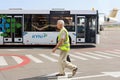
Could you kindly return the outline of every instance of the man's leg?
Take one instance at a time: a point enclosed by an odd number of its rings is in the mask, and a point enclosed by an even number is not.
[[[70,62],[69,62],[66,60],[64,60],[63,64],[65,67],[70,69],[71,71],[72,69],[72,76],[74,76],[76,74],[77,70],[78,69],[76,65],[74,65]],[[62,53],[67,56],[68,54],[68,52],[63,51]]]
[[[60,50],[60,54],[58,62],[59,64],[59,72],[60,72],[57,76],[61,76],[62,74],[65,75],[64,69],[65,69],[64,61],[65,63],[67,56],[67,54],[64,54],[63,51]],[[61,75],[59,75],[59,74],[60,74]]]

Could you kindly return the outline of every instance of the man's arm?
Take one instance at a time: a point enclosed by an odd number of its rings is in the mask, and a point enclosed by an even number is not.
[[[61,38],[57,44],[53,49],[52,52],[54,53],[58,47],[62,45],[64,41],[64,38]]]
[[[64,40],[63,38],[61,39],[60,39],[55,48],[57,49],[57,48],[63,44]]]

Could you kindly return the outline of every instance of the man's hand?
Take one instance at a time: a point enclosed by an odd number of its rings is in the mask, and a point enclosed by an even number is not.
[[[53,48],[52,52],[55,53],[56,49],[57,48]]]
[[[52,52],[55,53],[56,49],[60,46],[61,46],[64,40],[65,39],[60,39],[56,46],[53,48]]]

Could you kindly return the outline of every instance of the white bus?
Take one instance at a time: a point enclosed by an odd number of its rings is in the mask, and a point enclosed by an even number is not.
[[[0,10],[0,45],[39,45],[55,45],[57,42],[57,36],[59,32],[56,27],[57,20],[61,19],[65,21],[65,26],[66,28],[69,32],[70,44],[73,45],[90,44],[94,44],[99,43],[99,36],[98,17],[98,11],[88,10],[49,10],[33,10],[12,9],[8,10]]]

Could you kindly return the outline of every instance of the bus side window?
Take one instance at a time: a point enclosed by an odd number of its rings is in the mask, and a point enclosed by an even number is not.
[[[2,24],[2,18],[0,18],[0,24]]]
[[[2,24],[2,18],[0,18],[0,24]],[[0,25],[0,33],[2,31],[2,27]]]

